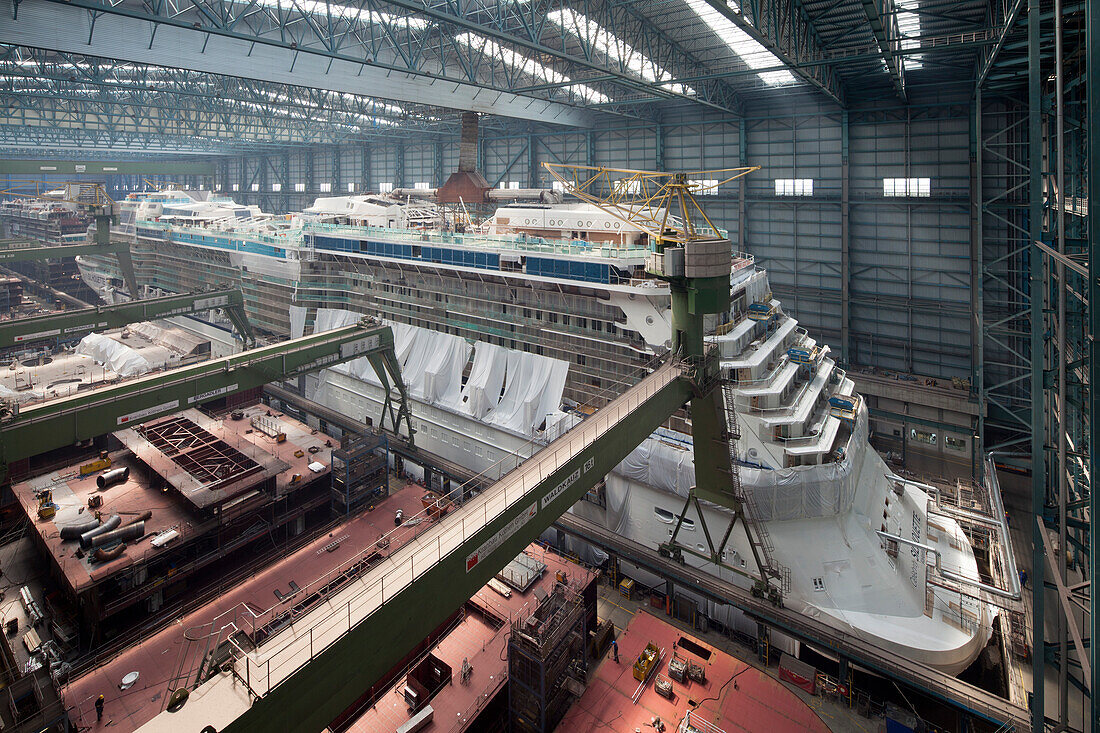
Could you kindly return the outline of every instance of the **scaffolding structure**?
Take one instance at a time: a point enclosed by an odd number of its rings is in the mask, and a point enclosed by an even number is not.
[[[583,593],[566,583],[557,582],[549,595],[543,598],[534,612],[513,621],[508,644],[509,694],[509,711],[513,730],[540,733],[554,730],[575,698],[582,692],[586,668],[585,646],[586,632],[586,615]]]
[[[999,466],[1015,468],[1028,476],[1029,508],[1027,526],[1021,528],[1031,545],[1032,730],[1039,733],[1050,723],[1094,729],[1100,720],[1093,690],[1100,684],[1094,640],[1098,631],[1093,581],[1100,581],[1100,545],[1091,538],[1091,518],[1100,506],[1091,490],[1100,425],[1093,417],[1100,404],[1090,386],[1098,379],[1100,311],[1090,306],[1100,295],[1093,267],[1100,267],[1094,204],[1100,181],[1096,164],[1100,125],[1093,101],[1100,95],[1100,41],[1096,38],[1100,14],[1095,3],[1076,5],[1032,0],[1014,3],[1005,21],[1003,37],[984,65],[976,87],[972,141],[976,212],[974,226],[976,290],[975,332],[980,335],[976,369],[986,410],[979,427]],[[1004,74],[1004,65],[1015,63],[1027,73]]]
[[[388,450],[385,434],[379,431],[366,434],[349,437],[340,448],[332,451],[332,474],[333,478],[332,495],[334,512],[348,517],[365,502],[385,498],[388,494],[387,454]]]

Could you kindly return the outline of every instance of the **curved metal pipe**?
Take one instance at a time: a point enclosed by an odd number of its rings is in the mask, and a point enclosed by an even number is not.
[[[78,539],[84,534],[100,526],[100,521],[93,517],[80,524],[70,525],[64,526],[60,528],[60,537],[64,540],[69,540]]]
[[[152,518],[152,512],[148,510],[138,515],[133,517],[122,524],[121,526],[124,527],[134,524],[140,521],[146,521]]]
[[[106,472],[97,477],[96,481],[98,489],[102,490],[116,484],[128,480],[130,470],[128,466],[124,466]]]
[[[86,549],[91,546],[91,540],[95,537],[111,531],[117,528],[121,525],[121,515],[114,514],[97,527],[84,533],[80,537],[80,541],[81,547]]]
[[[960,583],[983,590],[1000,597],[1018,601],[1021,597],[1018,591],[1014,593],[982,582],[943,568],[941,562],[941,555],[938,549],[927,544],[914,541],[903,537],[878,530],[876,530],[876,534],[885,539],[891,540],[924,550],[933,554],[935,561],[935,569],[941,576]]]
[[[91,541],[91,547],[97,548],[117,542],[132,540],[136,540],[144,535],[144,521],[140,521],[121,528],[94,537]]]
[[[104,562],[118,558],[126,548],[125,543],[120,543],[116,546],[108,550],[100,548],[95,551],[94,556],[97,561]]]

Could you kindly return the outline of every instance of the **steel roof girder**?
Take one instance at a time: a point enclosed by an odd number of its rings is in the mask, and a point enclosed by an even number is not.
[[[182,16],[157,13],[159,5],[133,6],[128,3],[111,4],[106,0],[21,0],[17,21],[0,24],[0,42],[80,53],[98,54],[145,64],[182,66],[197,71],[287,83],[434,105],[445,99],[447,107],[487,112],[562,125],[585,127],[595,122],[591,113],[550,100],[518,95],[471,80],[449,76],[447,68],[438,73],[390,63],[365,55],[302,47],[285,36],[269,37],[209,26],[195,27]],[[0,0],[0,14],[16,17],[13,0]]]
[[[461,8],[446,10],[444,6],[427,7],[416,0],[392,0],[387,4],[430,17],[437,22],[487,37],[500,44],[515,46],[543,56],[551,56],[566,64],[566,68],[555,68],[576,83],[591,83],[584,75],[592,72],[613,77],[615,84],[669,98],[678,98],[714,107],[719,103],[673,92],[630,73],[620,61],[612,66],[599,62],[590,44],[580,43],[585,52],[580,59],[565,46],[568,33],[560,33],[561,48],[548,45],[544,32],[548,26],[546,15],[554,9],[575,9],[635,49],[645,46],[649,60],[662,59],[685,71],[701,62],[662,33],[626,3],[607,3],[588,0],[581,3],[556,0],[538,5],[541,21],[510,26],[501,22],[486,26],[470,19],[481,16],[498,17],[497,9],[510,4],[489,0],[464,3]],[[739,114],[738,110],[725,107],[721,111]],[[626,24],[628,15],[634,22]],[[517,35],[515,31],[522,31],[524,35]],[[727,92],[735,98],[733,90]]]
[[[814,29],[798,0],[747,0],[741,4],[741,12],[737,12],[728,6],[724,0],[703,0],[710,6],[777,57],[795,74],[821,91],[833,101],[842,106],[846,105],[844,88],[832,67],[815,65],[806,67],[801,61],[821,58],[823,54]]]
[[[0,74],[35,79],[52,79],[76,83],[72,77],[97,85],[116,86],[129,90],[140,88],[196,96],[208,96],[220,99],[240,99],[258,104],[296,106],[315,110],[319,108],[340,110],[352,114],[381,117],[393,116],[384,102],[374,98],[342,94],[327,90],[195,72],[189,70],[147,66],[128,63],[112,63],[110,69],[91,73],[84,67],[97,66],[102,58],[65,53],[56,54],[43,50],[12,46],[0,46],[6,52],[0,58]],[[436,108],[413,106],[411,110],[406,103],[402,108],[414,114],[402,116],[402,121],[422,122],[416,115],[426,115]],[[28,71],[20,62],[32,61],[36,66]],[[125,78],[135,74],[135,79]]]
[[[904,61],[894,53],[900,49],[901,34],[898,26],[895,0],[861,0],[862,7],[876,39],[886,66],[899,97],[905,102],[907,98],[904,74]]]

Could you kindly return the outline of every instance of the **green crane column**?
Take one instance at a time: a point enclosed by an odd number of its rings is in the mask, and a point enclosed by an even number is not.
[[[694,361],[698,370],[694,380],[697,389],[690,401],[690,411],[693,428],[693,440],[697,453],[709,455],[713,460],[696,461],[696,481],[697,493],[701,498],[725,504],[729,502],[728,492],[732,470],[726,439],[726,425],[721,391],[717,388],[718,362],[704,358],[704,315],[728,312],[730,287],[728,275],[723,277],[689,278],[670,278],[673,336],[673,350],[689,361]]]

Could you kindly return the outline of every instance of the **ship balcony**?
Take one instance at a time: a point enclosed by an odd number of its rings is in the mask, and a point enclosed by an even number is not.
[[[723,324],[718,327],[714,336],[709,336],[705,339],[710,343],[718,344],[720,358],[733,359],[743,352],[753,339],[756,322],[746,318],[738,322]]]
[[[774,370],[761,379],[746,383],[736,389],[736,394],[744,399],[744,404],[754,411],[780,408],[793,389],[804,380],[809,381],[830,350],[828,346],[819,347],[812,347],[818,352],[817,359],[813,364],[808,365],[799,363],[790,359],[788,354],[783,354]]]
[[[837,450],[846,446],[851,434],[851,426],[833,415],[827,408],[821,410],[810,431],[810,435],[799,438],[790,439],[784,442],[784,452],[787,457],[785,462],[787,467],[823,463],[826,455],[832,455],[838,460],[843,454]],[[836,394],[851,395],[854,390],[854,381],[843,377]]]
[[[769,366],[774,364],[775,354],[781,350],[785,352],[795,338],[805,337],[805,331],[797,328],[797,321],[787,317],[765,340],[755,342],[735,358],[729,359],[723,358],[720,362],[720,367],[738,381],[759,379],[765,371],[770,371]]]
[[[813,377],[797,394],[789,405],[773,410],[763,412],[762,426],[765,428],[782,429],[780,438],[798,438],[802,437],[811,414],[822,398],[826,387],[833,377],[835,365],[830,359],[822,363]]]

